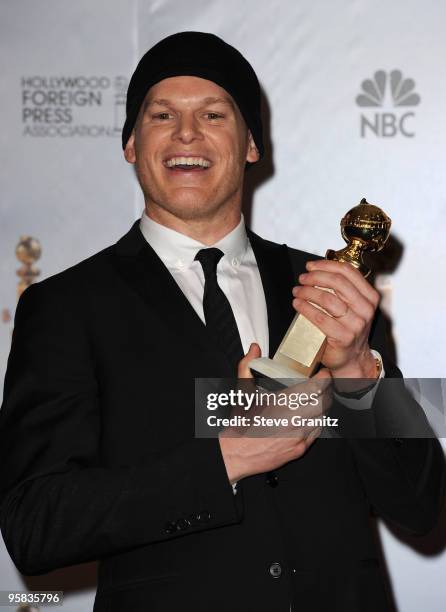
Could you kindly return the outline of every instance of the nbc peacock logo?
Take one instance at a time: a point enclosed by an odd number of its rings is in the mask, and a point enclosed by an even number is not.
[[[414,137],[413,122],[415,115],[414,111],[407,111],[407,108],[419,105],[421,98],[415,91],[415,81],[411,78],[404,78],[401,70],[393,70],[387,73],[383,70],[377,70],[371,78],[365,79],[361,84],[361,92],[356,98],[357,105],[365,110],[360,117],[360,129],[361,137],[364,138],[371,133],[378,137],[390,138],[400,135],[407,137]],[[383,109],[375,112],[371,109]],[[390,112],[390,108],[394,108],[394,112]]]

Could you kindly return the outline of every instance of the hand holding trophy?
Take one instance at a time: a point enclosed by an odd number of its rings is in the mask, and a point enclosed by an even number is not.
[[[260,358],[252,360],[250,364],[251,371],[255,377],[271,379],[272,386],[280,387],[289,386],[305,380],[313,375],[325,350],[326,336],[319,328],[298,312],[293,320],[273,358]],[[341,221],[341,233],[348,246],[338,251],[328,250],[326,254],[326,259],[347,263],[355,267],[366,277],[370,272],[363,260],[363,252],[376,252],[382,249],[390,233],[391,219],[379,208],[369,203],[363,198],[360,204],[348,211]]]

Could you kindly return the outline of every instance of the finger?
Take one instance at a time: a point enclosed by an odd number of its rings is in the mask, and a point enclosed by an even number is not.
[[[239,363],[238,368],[238,378],[254,378],[249,368],[249,364],[253,359],[261,357],[261,351],[260,346],[256,343],[251,343],[250,347],[247,354],[243,357]]]
[[[349,280],[353,285],[357,287],[361,294],[365,296],[370,302],[376,306],[379,304],[380,296],[376,290],[353,265],[342,262],[322,259],[319,260],[307,262],[306,266],[308,271],[318,270],[340,274]]]
[[[316,270],[299,276],[299,281],[302,286],[316,286],[328,288],[334,290],[337,297],[341,299],[355,312],[360,316],[367,320],[372,319],[376,308],[373,303],[357,289],[351,281],[341,274]]]
[[[317,288],[304,286],[299,288],[299,291],[294,292],[297,298],[305,300],[315,306],[321,308],[327,313],[336,319],[345,328],[353,332],[357,335],[361,334],[369,322],[372,320],[374,311],[371,306],[366,308],[366,312],[362,311],[358,313],[345,302],[333,294]],[[294,306],[300,311],[296,302]]]
[[[325,334],[330,341],[334,341],[339,347],[346,347],[350,346],[365,327],[365,320],[359,317],[350,308],[346,315],[340,318],[334,318],[308,302],[296,297],[293,301],[293,307]]]
[[[319,307],[335,318],[343,316],[347,313],[349,306],[345,301],[341,299],[334,293],[332,293],[320,288],[309,286],[301,286],[293,288],[293,296],[306,300]]]

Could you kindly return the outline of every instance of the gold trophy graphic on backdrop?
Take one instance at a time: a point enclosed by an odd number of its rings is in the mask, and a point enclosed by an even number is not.
[[[325,348],[326,336],[312,323],[302,315],[297,313],[292,322],[273,358],[261,358],[255,359],[249,364],[254,377],[264,377],[275,380],[279,386],[288,386],[311,377],[319,364]],[[326,251],[326,259],[335,260],[353,265],[366,277],[370,272],[363,261],[363,252],[376,252],[382,249],[390,233],[391,219],[378,207],[368,203],[364,197],[359,204],[347,212],[341,221],[341,234],[348,246],[338,251],[330,250]]]
[[[23,264],[16,272],[20,279],[17,290],[17,297],[19,298],[25,289],[34,282],[34,280],[40,275],[40,270],[35,267],[34,264],[41,256],[41,248],[40,243],[37,239],[30,236],[22,235],[19,242],[16,247],[16,258]]]
[[[15,252],[17,258],[22,264],[16,273],[19,278],[17,289],[17,299],[19,299],[24,290],[35,281],[40,274],[40,270],[33,265],[41,257],[41,248],[39,240],[30,236],[22,235],[16,247]],[[7,308],[3,308],[1,312],[1,318],[3,323],[9,324],[12,319],[11,309]]]

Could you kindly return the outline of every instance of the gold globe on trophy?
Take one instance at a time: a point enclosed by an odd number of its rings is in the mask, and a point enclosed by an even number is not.
[[[321,360],[325,347],[326,336],[312,323],[302,315],[297,313],[294,318],[273,358],[259,358],[251,361],[250,368],[255,377],[266,378],[276,383],[277,387],[289,386],[309,377],[314,373]],[[366,278],[370,271],[363,261],[363,253],[368,252],[376,252],[382,249],[388,238],[392,220],[378,207],[368,203],[364,197],[359,204],[347,212],[341,221],[341,230],[342,236],[347,243],[346,247],[337,251],[331,250],[326,251],[326,259],[335,260],[352,265],[360,271]],[[270,388],[275,386],[271,383]]]
[[[391,220],[380,208],[367,202],[364,197],[359,204],[347,212],[341,221],[341,232],[342,236],[347,243],[347,247],[337,251],[331,250],[327,250],[326,255],[326,259],[347,262],[357,268],[366,278],[370,272],[364,263],[362,258],[364,252],[377,252],[381,250],[387,241],[390,232]]]

